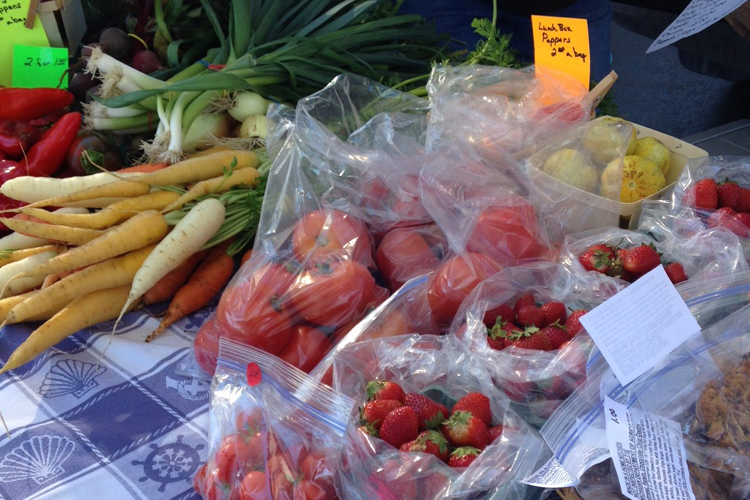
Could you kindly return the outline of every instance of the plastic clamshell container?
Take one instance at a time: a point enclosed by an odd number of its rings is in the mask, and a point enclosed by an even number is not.
[[[643,200],[630,203],[625,203],[600,196],[577,188],[548,175],[532,165],[529,169],[529,174],[538,194],[538,202],[542,210],[541,222],[545,227],[548,237],[552,243],[561,243],[565,235],[607,226],[618,226],[626,229],[637,223]],[[667,186],[645,199],[654,199],[671,190],[680,174],[689,160],[708,156],[707,152],[697,147],[673,137],[637,124],[633,123],[637,137],[654,137],[664,144],[671,152],[670,169],[666,176]]]

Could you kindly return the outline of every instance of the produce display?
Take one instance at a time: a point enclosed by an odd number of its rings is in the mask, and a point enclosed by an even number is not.
[[[420,16],[398,14],[399,2],[322,0],[233,0],[227,3],[162,1],[130,4],[125,15],[97,19],[66,73],[70,90],[0,88],[0,382],[2,397],[31,397],[40,410],[33,418],[14,412],[0,446],[0,497],[56,495],[72,481],[72,449],[93,449],[98,464],[125,486],[116,495],[213,500],[525,500],[577,495],[585,500],[624,497],[606,437],[604,397],[673,421],[686,446],[685,464],[696,499],[735,500],[746,498],[750,464],[745,440],[750,236],[750,160],[709,156],[694,146],[597,109],[604,81],[590,91],[567,74],[521,67],[492,19],[473,23],[482,40],[475,49],[450,53],[447,40]],[[661,266],[702,330],[624,388],[583,323],[589,313]],[[131,409],[126,387],[154,404],[141,415]],[[540,478],[536,471],[561,466],[567,473]],[[109,425],[106,445],[98,438],[104,415]],[[113,395],[123,398],[116,405],[94,402]],[[199,442],[183,443],[188,426]],[[44,427],[59,422],[68,436]],[[147,493],[138,487],[164,480]],[[91,477],[80,453],[81,475]],[[636,323],[628,335],[645,335]],[[129,454],[149,446],[148,456]]]

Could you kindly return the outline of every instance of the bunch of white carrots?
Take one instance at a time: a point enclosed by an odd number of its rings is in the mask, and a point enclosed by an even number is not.
[[[261,181],[260,158],[256,153],[219,148],[150,172],[105,173],[64,179],[21,177],[6,182],[0,189],[6,196],[29,203],[0,219],[15,233],[0,239],[0,319],[5,325],[28,321],[44,321],[11,355],[0,369],[0,373],[20,367],[70,335],[99,322],[116,319],[115,328],[124,313],[145,303],[149,304],[175,297],[161,325],[148,340],[182,317],[205,305],[228,281],[234,270],[234,256],[250,238],[242,232],[254,232],[260,213],[245,213],[241,221],[235,199],[243,196],[260,201],[257,186]],[[68,207],[54,212],[46,207]]]

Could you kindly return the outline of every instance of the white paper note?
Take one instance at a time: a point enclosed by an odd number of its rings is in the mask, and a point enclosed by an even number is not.
[[[679,16],[656,38],[646,52],[650,53],[703,30],[720,20],[738,8],[746,0],[692,0]]]
[[[653,367],[667,356],[670,352],[700,331],[700,327],[665,272],[662,265],[640,278],[624,290],[581,317],[581,322],[609,364],[623,387]]]
[[[633,500],[655,500],[659,499],[682,500],[695,500],[689,478],[685,448],[679,424],[671,420],[626,407],[606,396],[605,401],[605,417],[607,421],[607,438],[623,495]]]
[[[544,488],[562,488],[575,486],[575,481],[554,456],[538,470],[530,476],[521,482],[528,485]]]

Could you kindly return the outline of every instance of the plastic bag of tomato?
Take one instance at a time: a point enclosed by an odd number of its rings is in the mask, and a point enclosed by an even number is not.
[[[336,358],[334,388],[357,400],[349,421],[339,469],[337,486],[342,497],[353,500],[390,499],[478,499],[500,498],[520,500],[526,498],[528,487],[518,482],[548,456],[539,435],[509,408],[509,402],[495,386],[481,362],[452,336],[424,336],[410,335],[361,342],[348,346]]]
[[[209,446],[207,462],[199,468],[194,478],[194,487],[204,500],[333,500],[337,499],[334,481],[348,413],[354,401],[326,387],[313,383],[306,375],[276,358],[256,349],[222,339],[219,362],[212,385],[209,425]]]
[[[438,265],[446,251],[445,239],[432,222],[421,202],[418,173],[421,167],[427,118],[427,101],[351,76],[341,76],[322,91],[300,101],[294,115],[288,107],[275,106],[269,114],[270,132],[268,148],[275,155],[266,190],[252,258],[246,262],[224,291],[214,315],[202,326],[195,339],[195,355],[201,367],[210,374],[215,366],[219,339],[224,336],[276,355],[308,373],[349,329],[389,295],[386,284],[396,287],[401,282]],[[382,248],[374,258],[375,244],[380,243]]]
[[[577,319],[616,293],[623,286],[611,278],[603,275],[577,275],[562,266],[551,263],[534,263],[505,269],[477,286],[462,305],[451,327],[451,331],[483,362],[497,387],[513,401],[513,408],[529,423],[540,426],[586,377],[586,363],[594,344]]]

